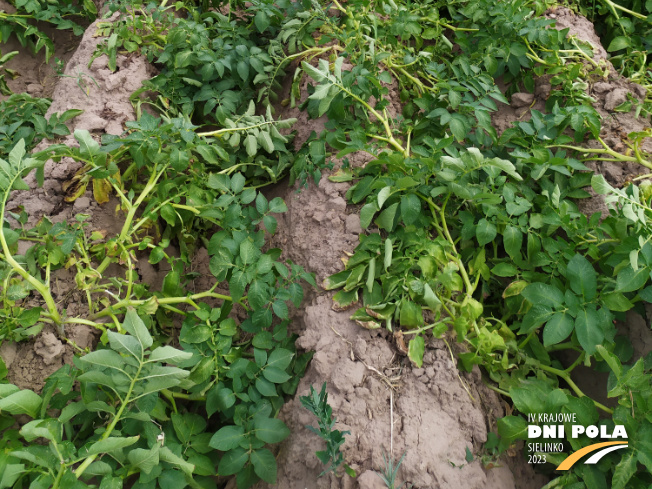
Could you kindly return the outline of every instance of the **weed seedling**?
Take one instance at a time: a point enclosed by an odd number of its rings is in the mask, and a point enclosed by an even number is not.
[[[64,78],[72,78],[77,80],[77,85],[84,94],[88,98],[90,94],[90,83],[84,78],[86,77],[90,79],[95,85],[100,90],[100,86],[94,78],[94,77],[88,74],[83,72],[79,69],[75,75],[66,75],[62,73],[62,67],[63,63],[57,59],[56,62],[56,68],[57,76]]]
[[[343,455],[340,450],[341,445],[345,442],[344,435],[351,433],[348,431],[341,431],[333,429],[337,419],[332,415],[332,409],[328,402],[328,395],[326,391],[326,383],[325,381],[319,393],[311,386],[309,396],[302,396],[300,399],[302,406],[307,409],[318,418],[319,429],[306,424],[306,428],[321,437],[327,444],[326,450],[316,452],[317,457],[327,468],[318,476],[320,477],[329,472],[336,473],[337,469],[343,462]],[[346,472],[355,474],[349,467],[345,465]]]
[[[379,477],[381,478],[388,489],[400,489],[405,486],[408,489],[414,487],[410,484],[408,487],[405,482],[398,486],[396,484],[396,478],[400,467],[405,457],[406,453],[405,451],[395,466],[391,455],[383,453],[383,458],[385,466],[382,472],[376,472]]]

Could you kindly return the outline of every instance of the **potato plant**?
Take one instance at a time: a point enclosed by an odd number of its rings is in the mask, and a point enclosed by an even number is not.
[[[104,36],[91,61],[106,54],[110,70],[116,70],[118,54],[141,52],[160,70],[131,97],[137,117],[122,135],[99,138],[82,129],[74,131],[75,145],[56,144],[32,153],[39,140],[69,134],[64,124],[79,111],[43,118],[49,102],[16,94],[0,105],[0,282],[2,293],[0,340],[18,341],[53,326],[62,340],[72,343],[67,332],[80,323],[102,331],[100,345],[49,377],[41,394],[0,382],[0,487],[219,487],[215,477],[235,477],[238,488],[276,480],[277,462],[269,446],[288,437],[288,429],[276,416],[288,395],[293,395],[311,354],[297,355],[289,328],[291,306],[299,307],[313,276],[265,244],[278,227],[275,215],[288,210],[280,198],[268,199],[259,189],[288,177],[292,181],[318,180],[330,157],[363,151],[374,159],[355,171],[345,164],[331,179],[352,184],[346,197],[360,208],[361,237],[343,270],[324,281],[339,308],[355,308],[352,318],[365,329],[386,328],[406,338],[408,359],[421,368],[429,337],[454,336],[460,344],[459,369],[482,368],[487,384],[511,403],[514,413],[501,419],[485,451],[494,457],[527,436],[527,415],[554,412],[575,413],[583,424],[625,425],[631,446],[593,466],[583,465],[553,479],[547,487],[648,487],[652,482],[651,355],[632,361],[633,346],[615,325],[630,309],[645,316],[645,303],[652,303],[652,196],[649,180],[615,189],[583,163],[595,159],[652,166],[646,148],[649,130],[628,135],[626,155],[611,149],[600,135],[602,121],[585,89],[592,83],[609,78],[607,64],[593,60],[593,48],[540,16],[552,3],[533,0],[420,1],[289,1],[143,3],[132,0],[109,2],[109,13],[122,12],[118,21],[98,24]],[[32,227],[25,211],[6,207],[14,191],[29,191],[25,177],[33,172],[41,183],[45,161],[66,158],[82,163],[80,170],[63,186],[68,203],[91,191],[97,203],[116,202],[123,224],[114,236],[95,230],[84,215],[55,224],[46,216]],[[649,4],[607,2],[578,4],[602,22],[616,68],[649,90],[635,109],[637,116],[650,117],[652,85],[646,63],[649,44]],[[96,14],[93,3],[20,1],[17,14],[0,13],[0,41],[12,34],[51,55],[53,45],[32,24],[37,19],[80,31],[67,17]],[[534,92],[536,77],[546,77],[552,86],[543,111],[524,109],[531,115],[498,136],[490,115],[515,92]],[[318,456],[334,470],[344,462],[340,450],[344,434],[334,429],[324,389],[302,400],[319,418],[328,449]],[[312,135],[298,152],[291,146],[293,119],[278,118],[274,108],[297,105],[314,118],[326,116],[325,132]],[[73,317],[53,299],[52,272],[62,268],[74,269],[76,287],[84,296],[84,313]],[[609,373],[608,391],[615,409],[587,396],[575,380],[578,365]],[[201,248],[207,249],[213,283],[204,290],[191,290],[193,256]],[[138,260],[170,265],[159,291],[141,281],[135,269]],[[610,214],[585,216],[577,202],[590,196],[588,189],[605,196]],[[568,438],[566,448],[576,451],[591,440]],[[286,99],[279,98],[285,79],[292,83]],[[308,97],[301,100],[302,81],[308,80]],[[495,82],[498,77],[508,86],[504,94]],[[17,414],[33,419],[17,426]],[[552,463],[565,454],[548,454]],[[8,373],[0,361],[0,380]],[[391,86],[399,100],[388,99]]]

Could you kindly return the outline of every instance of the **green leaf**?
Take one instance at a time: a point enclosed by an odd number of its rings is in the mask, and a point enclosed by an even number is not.
[[[408,350],[408,357],[415,363],[418,368],[421,368],[423,364],[423,357],[425,350],[425,342],[424,338],[420,335],[416,335],[409,343]]]
[[[268,418],[259,416],[254,418],[255,436],[259,439],[267,443],[277,443],[285,439],[291,433],[287,427],[280,419],[274,418]]]
[[[577,334],[578,340],[583,349],[590,355],[594,354],[596,350],[596,346],[602,343],[604,339],[604,333],[598,323],[597,313],[594,306],[588,305],[589,306],[579,311],[575,321],[575,330]]]
[[[218,465],[218,475],[226,476],[235,474],[241,471],[244,466],[249,459],[249,454],[244,448],[238,447],[229,451],[223,455]]]
[[[460,118],[454,117],[450,119],[449,125],[450,129],[453,135],[456,139],[459,142],[463,141],[466,137],[466,131],[467,133],[466,124]]]
[[[124,363],[124,359],[117,352],[110,350],[97,350],[87,354],[79,359],[81,362],[102,367],[112,368],[119,370]]]
[[[499,263],[491,269],[491,273],[497,276],[502,277],[512,277],[518,274],[518,268],[514,265],[510,263]]]
[[[401,326],[409,328],[415,328],[423,326],[424,320],[421,307],[417,304],[408,300],[401,301],[399,321]]]
[[[515,258],[520,255],[520,251],[522,244],[522,234],[520,230],[514,226],[508,225],[505,229],[503,233],[503,245],[507,253],[511,258]]]
[[[469,463],[473,462],[474,458],[472,451],[467,447],[466,448],[466,453],[465,460]]]
[[[519,173],[517,172],[515,167],[510,161],[499,158],[491,158],[493,159],[486,160],[485,164],[498,168],[509,175],[513,178],[518,181],[522,181],[523,179]],[[471,149],[469,147],[469,152]]]
[[[597,194],[604,195],[609,193],[613,191],[613,187],[606,182],[604,176],[600,174],[592,175],[591,181],[591,185],[593,189]]]
[[[94,140],[88,131],[84,129],[76,129],[74,132],[74,137],[79,143],[81,151],[89,155],[94,155],[99,152],[100,146],[98,142]]]
[[[271,382],[276,384],[280,384],[285,382],[289,380],[291,376],[285,372],[285,371],[275,367],[266,367],[263,371],[263,375],[265,379]]]
[[[375,214],[378,211],[377,204],[372,202],[373,203],[368,203],[364,205],[360,211],[360,225],[362,229],[367,229],[371,223]]]
[[[641,299],[646,302],[651,303],[652,303],[652,286],[649,286],[644,289],[639,291],[638,294]]]
[[[269,212],[274,213],[284,213],[288,210],[287,206],[283,200],[283,199],[279,197],[274,197],[269,203]]]
[[[139,436],[135,436],[131,437],[110,437],[104,440],[101,440],[94,443],[88,448],[86,455],[90,455],[113,452],[132,445],[138,441]]]
[[[650,380],[650,376],[644,372],[645,367],[643,359],[641,357],[632,367],[625,371],[623,375],[618,380],[618,384],[608,392],[608,397],[616,397],[645,389],[649,389]]]
[[[261,280],[255,280],[251,285],[249,289],[247,297],[250,304],[253,309],[256,310],[262,309],[269,301],[269,293],[267,289],[267,285]]]
[[[171,469],[163,469],[157,478],[157,482],[156,489],[179,489],[188,487],[186,477],[182,471]],[[194,468],[195,467],[191,465]]]
[[[607,49],[609,53],[625,49],[631,46],[631,41],[629,37],[623,36],[618,36],[613,39],[609,45]]]
[[[261,131],[258,135],[258,139],[257,140],[260,145],[263,149],[269,153],[273,152],[275,148],[269,133],[265,131]]]
[[[537,304],[535,304],[526,314],[523,319],[521,328],[519,332],[522,334],[528,334],[548,321],[553,316],[554,312],[548,306]]]
[[[256,13],[254,18],[254,22],[257,28],[260,33],[264,32],[270,25],[270,21],[268,15],[264,11],[260,10]]]
[[[58,419],[59,423],[65,423],[71,420],[75,416],[87,409],[83,402],[73,402],[64,407],[61,411],[60,415]]]
[[[20,434],[24,437],[26,441],[31,442],[38,438],[44,438],[50,441],[56,441],[58,437],[59,426],[57,421],[50,419],[46,420],[42,420],[34,420],[24,425],[20,430]]]
[[[297,283],[292,283],[288,288],[290,295],[291,300],[295,307],[299,307],[303,301],[304,296],[304,292],[302,286]]]
[[[0,399],[0,411],[13,415],[26,414],[33,418],[37,417],[42,400],[38,394],[30,390],[20,390]]]
[[[108,477],[102,477],[99,489],[123,489],[123,479],[119,477],[112,477],[109,472]],[[87,469],[84,474],[89,474]]]
[[[289,311],[286,303],[280,300],[277,300],[271,305],[275,315],[281,319],[289,319]]]
[[[637,470],[637,465],[636,452],[633,450],[628,450],[623,455],[620,461],[616,466],[613,474],[612,483],[612,489],[626,489],[628,483]]]
[[[239,194],[243,190],[246,180],[244,176],[240,173],[237,173],[232,176],[231,181],[231,191],[235,194]],[[255,142],[255,136],[254,139]]]
[[[585,257],[578,253],[568,262],[567,269],[567,278],[573,291],[577,294],[581,294],[586,301],[591,301],[597,296],[597,275],[593,266]]]
[[[303,60],[302,65],[303,70],[314,80],[319,83],[326,79],[326,76],[319,71],[319,70]]]
[[[419,197],[415,194],[409,194],[401,197],[401,203],[400,201],[401,211],[401,216],[405,224],[408,225],[415,223],[419,216],[421,211],[421,201]]]
[[[384,269],[386,270],[390,267],[392,262],[393,246],[392,240],[388,237],[385,241],[384,248]]]
[[[12,384],[6,384],[0,383],[0,398],[6,397],[9,395],[19,391],[20,389],[16,386]],[[3,363],[4,365],[4,360]]]
[[[0,488],[11,488],[15,487],[14,484],[18,479],[25,471],[25,464],[6,464],[3,468],[3,470],[0,474]]]
[[[193,413],[186,413],[182,414],[176,413],[172,413],[170,417],[176,434],[180,441],[185,444],[189,442],[192,437],[204,431],[206,427],[207,423],[203,417]]]
[[[614,293],[607,294],[601,297],[601,300],[604,306],[606,306],[609,310],[619,312],[625,312],[634,307],[634,304],[621,293],[617,292],[612,292]]]
[[[245,239],[240,245],[240,257],[242,260],[244,266],[249,266],[255,262],[259,257],[261,253],[259,249],[249,239]]]
[[[236,67],[238,75],[239,75],[243,82],[247,81],[249,77],[249,65],[246,61],[242,60],[237,63],[237,67]]]
[[[290,364],[294,355],[291,351],[286,349],[281,348],[277,348],[270,353],[267,363],[268,367],[273,367],[285,370]]]
[[[381,209],[389,196],[391,195],[392,191],[392,187],[390,186],[386,186],[379,191],[377,198],[378,204],[378,208]]]
[[[127,312],[122,326],[127,332],[136,337],[144,349],[148,348],[153,344],[153,340],[147,328],[134,309],[130,308]]]
[[[96,461],[89,465],[87,470],[83,473],[86,475],[109,476],[113,473],[113,468],[107,463],[102,461]]]
[[[213,448],[223,451],[228,451],[238,447],[241,441],[245,438],[244,433],[244,428],[241,426],[224,426],[214,434],[210,440],[209,445]]]
[[[424,302],[433,310],[438,310],[441,306],[441,302],[432,289],[428,283],[424,283]]]
[[[636,270],[634,270],[631,265],[628,265],[619,272],[616,279],[616,291],[621,293],[626,292],[631,292],[640,290],[646,283],[650,275],[649,267],[641,267]]]
[[[378,217],[375,221],[379,228],[388,231],[392,231],[394,227],[395,218],[399,204],[398,202],[393,204],[383,211]]]
[[[139,448],[132,450],[128,453],[128,458],[132,465],[139,468],[144,474],[149,474],[155,466],[159,465],[159,453],[160,445],[156,444],[150,449],[143,449]]]
[[[251,157],[255,156],[257,152],[258,146],[257,139],[255,138],[257,137],[252,134],[248,134],[246,138],[245,139],[244,144],[247,154]]]
[[[277,227],[277,221],[273,216],[267,215],[263,217],[263,223],[267,231],[271,234],[275,234]]]
[[[131,355],[139,361],[142,359],[143,349],[138,339],[132,336],[118,333],[111,331],[107,331],[108,338],[112,349],[118,352]]]
[[[278,394],[276,387],[273,383],[261,377],[256,379],[255,386],[260,394],[266,397],[276,397]]]
[[[509,390],[509,394],[516,408],[522,413],[539,413],[544,412],[546,406],[545,403],[546,398],[550,393],[552,389],[543,387],[545,385],[536,380],[534,381],[522,381],[519,387],[513,387]]]
[[[620,379],[622,375],[622,365],[620,361],[617,356],[610,352],[602,345],[597,345],[596,350],[609,366],[614,373],[616,379]]]
[[[483,218],[478,223],[476,230],[476,237],[480,246],[484,246],[494,240],[497,234],[496,226]]]
[[[543,342],[545,347],[557,344],[565,340],[573,331],[575,324],[573,319],[567,311],[555,313],[548,321],[545,326],[543,332]]]
[[[224,411],[228,409],[235,404],[236,399],[232,390],[223,386],[218,384],[218,386],[212,388],[207,395],[206,409],[209,417],[213,415],[215,412]]]
[[[514,440],[527,438],[527,427],[528,425],[525,419],[520,416],[505,416],[497,421],[498,434],[507,441],[507,446],[511,445]]]
[[[562,305],[564,301],[564,295],[560,290],[553,286],[542,283],[531,283],[520,294],[533,304],[554,307],[558,307]]]
[[[153,352],[149,355],[148,362],[157,362],[166,363],[177,364],[192,357],[192,353],[182,351],[170,346],[161,346],[152,351]]]
[[[263,449],[254,450],[251,455],[251,460],[256,475],[269,484],[275,484],[277,476],[277,467],[276,460],[272,453],[268,450],[263,448]]]

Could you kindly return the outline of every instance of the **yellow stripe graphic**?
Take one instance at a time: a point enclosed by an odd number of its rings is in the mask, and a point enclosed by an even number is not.
[[[556,470],[567,470],[571,468],[579,459],[588,454],[601,448],[614,445],[627,445],[628,442],[620,441],[615,441],[613,442],[605,442],[593,444],[583,448],[575,452],[569,456],[558,466]]]

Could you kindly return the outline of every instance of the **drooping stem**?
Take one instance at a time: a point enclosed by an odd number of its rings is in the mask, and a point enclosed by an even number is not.
[[[129,235],[133,232],[132,223],[136,213],[139,207],[152,190],[153,191],[157,182],[167,169],[167,165],[164,165],[162,169],[158,172],[156,166],[154,168],[147,183],[136,201],[132,203],[128,203],[128,213],[124,223],[120,234],[117,239],[119,243],[123,243]],[[112,257],[107,256],[98,267],[96,271],[101,275],[112,262]],[[126,201],[126,198],[122,199]]]
[[[223,295],[211,290],[183,297],[174,297],[154,298],[138,300],[134,300],[124,299],[100,311],[91,318],[94,320],[113,315],[117,310],[125,309],[128,307],[135,307],[144,305],[152,300],[157,304],[161,306],[167,305],[186,304],[198,308],[196,301],[205,298],[210,297],[232,302],[234,300],[229,296]]]
[[[50,317],[55,324],[60,327],[62,323],[61,315],[59,313],[54,299],[51,294],[48,286],[37,279],[24,269],[14,258],[11,253],[2,228],[4,223],[4,219],[6,207],[7,195],[5,195],[0,206],[0,242],[5,260],[12,268],[17,273],[31,285],[35,288],[45,301]]]
[[[553,374],[564,380],[568,385],[575,393],[579,397],[587,397],[583,392],[574,382],[571,378],[570,373],[564,370],[560,370],[543,364],[538,364],[539,368],[543,370]],[[613,414],[613,410],[596,401],[591,398],[589,398],[597,408],[609,414]]]
[[[142,359],[141,360],[138,370],[132,379],[127,393],[118,411],[109,426],[100,438],[100,441],[107,439],[115,428],[123,413],[129,403],[132,392],[136,384],[143,366]],[[82,464],[75,470],[75,475],[78,480],[92,462],[97,458],[98,454],[92,454],[86,458]]]

